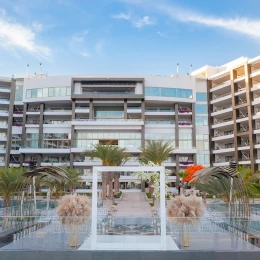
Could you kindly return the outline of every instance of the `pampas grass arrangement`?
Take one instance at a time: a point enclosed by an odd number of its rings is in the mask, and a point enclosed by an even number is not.
[[[77,247],[78,241],[78,230],[79,226],[88,223],[91,212],[90,207],[90,202],[87,196],[77,195],[76,193],[72,195],[67,195],[60,199],[58,203],[57,213],[62,224],[65,224],[68,228],[69,226],[70,234],[70,246],[73,247]]]
[[[204,214],[204,208],[201,200],[195,196],[192,196],[186,197],[183,195],[179,196],[174,197],[176,198],[171,199],[169,203],[168,202],[167,211],[168,221],[169,223],[174,225],[178,225],[182,227],[182,246],[185,247],[189,247],[190,245],[190,233],[189,226],[192,225],[198,225],[200,221],[200,216],[201,218]]]
[[[179,196],[177,196],[169,201],[167,208],[167,215],[169,218],[169,222],[176,225],[180,225],[184,224],[195,225],[199,223],[200,221],[200,216],[201,218],[204,214],[204,208],[201,200],[195,196],[192,196],[186,197],[183,195]]]

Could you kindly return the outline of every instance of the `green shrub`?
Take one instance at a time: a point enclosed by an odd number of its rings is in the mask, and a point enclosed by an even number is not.
[[[152,208],[154,205],[154,203],[149,203],[149,204]]]
[[[114,199],[115,198],[119,199],[121,197],[122,193],[121,191],[116,195],[114,195]]]
[[[146,193],[146,195],[148,199],[152,198],[152,195],[150,193]]]

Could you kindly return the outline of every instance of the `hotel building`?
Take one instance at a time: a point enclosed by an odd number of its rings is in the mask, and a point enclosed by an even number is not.
[[[110,142],[121,147],[125,147],[132,157],[124,166],[139,166],[140,147],[145,147],[145,140],[170,140],[175,148],[163,165],[171,171],[168,180],[174,188],[176,181],[176,173],[181,171],[193,163],[198,163],[210,167],[208,112],[208,97],[207,93],[208,83],[206,78],[187,75],[157,76],[115,76],[109,75],[58,76],[34,75],[24,77],[0,78],[0,115],[1,119],[0,130],[0,162],[0,166],[29,167],[33,165],[42,166],[52,165],[57,166],[66,165],[71,168],[76,168],[83,172],[83,181],[91,181],[92,166],[101,165],[101,161],[97,159],[92,160],[81,153],[87,149],[92,149],[94,144],[100,143],[105,144]],[[129,173],[122,173],[119,186],[123,189],[141,189],[141,182]]]
[[[240,165],[244,165],[250,167],[253,172],[260,169],[260,78],[260,56],[250,59],[246,57],[242,57],[238,59],[219,67],[205,66],[193,72],[192,75],[198,78],[204,78],[208,80],[208,94],[210,134],[210,161],[212,166],[228,166],[230,161],[235,161]]]

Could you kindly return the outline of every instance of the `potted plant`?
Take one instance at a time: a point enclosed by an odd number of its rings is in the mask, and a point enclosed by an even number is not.
[[[78,245],[78,234],[79,226],[88,223],[91,211],[90,208],[90,202],[87,196],[78,195],[75,193],[72,195],[65,195],[58,203],[57,213],[60,218],[61,223],[65,225],[69,228],[70,234],[69,241],[70,247],[77,247]]]
[[[169,224],[181,226],[182,234],[182,246],[185,247],[189,247],[190,245],[190,226],[193,225],[197,225],[200,223],[200,219],[204,214],[204,208],[201,200],[195,196],[192,196],[186,197],[183,195],[179,196],[177,196],[169,201],[167,208],[167,215]]]

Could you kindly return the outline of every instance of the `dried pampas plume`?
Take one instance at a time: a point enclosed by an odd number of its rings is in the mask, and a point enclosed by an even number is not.
[[[196,197],[197,196],[192,196],[186,197],[182,195],[183,196],[176,196],[175,198],[171,199],[169,203],[168,202],[167,213],[169,223],[177,225],[189,224],[194,225],[198,224],[200,221],[200,216],[201,218],[204,214],[204,208],[201,200]]]
[[[87,196],[77,195],[76,193],[72,195],[67,195],[62,198],[58,203],[57,213],[60,218],[60,222],[61,220],[62,224],[71,225],[71,224],[80,225],[87,223],[89,220],[90,212],[91,214],[90,207],[90,202]]]

